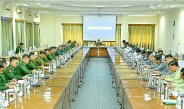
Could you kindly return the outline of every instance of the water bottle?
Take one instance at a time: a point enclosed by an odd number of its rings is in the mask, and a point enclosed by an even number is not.
[[[168,88],[167,84],[166,87],[164,91],[164,99],[167,100],[169,99]]]
[[[178,91],[178,96],[176,102],[176,109],[181,109],[181,100],[180,93]]]

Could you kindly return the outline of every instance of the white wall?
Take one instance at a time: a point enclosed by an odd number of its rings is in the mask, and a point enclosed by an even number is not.
[[[83,16],[79,15],[63,15],[62,18],[62,23],[74,23],[77,24],[75,23],[82,24],[83,22]]]
[[[46,14],[42,14],[40,17],[42,18],[40,18],[41,38],[41,45],[45,45],[48,44],[48,46],[59,45],[62,43],[62,35],[61,33],[62,27],[61,23],[62,25],[62,19],[61,15]]]
[[[176,9],[168,10],[159,15],[157,19],[159,28],[158,31],[158,37],[157,42],[158,40],[158,47],[156,48],[161,48],[168,53],[169,53],[170,49],[172,52],[172,54],[174,54],[176,50],[178,43],[180,42],[179,48],[178,49],[178,53],[182,52],[183,54],[184,52],[184,48],[183,50],[184,44],[184,12],[184,8],[180,8]],[[174,26],[173,27],[173,23],[175,20],[176,25]],[[173,38],[173,34],[175,34],[174,36],[174,40]]]
[[[129,15],[128,18],[128,24],[156,24],[156,15]]]
[[[82,24],[83,22],[83,16],[81,15],[63,15],[62,18],[62,23],[77,23]],[[121,24],[122,20],[122,16],[121,15],[117,15],[117,24]]]

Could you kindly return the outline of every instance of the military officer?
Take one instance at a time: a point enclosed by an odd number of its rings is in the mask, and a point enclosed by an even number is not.
[[[22,61],[21,59],[18,63],[18,65],[15,69],[16,73],[16,77],[17,76],[23,77],[29,74],[30,76],[31,74],[36,72],[36,70],[28,70],[26,66],[29,62],[29,58],[28,54],[24,54],[22,57]]]
[[[29,54],[29,59],[30,59],[28,63],[27,65],[26,63],[26,66],[28,70],[32,70],[41,68],[45,67],[43,65],[39,66],[37,66],[34,62],[36,58],[35,54],[32,52]]]
[[[64,45],[62,45],[59,47],[59,51],[60,55],[63,55],[65,53],[64,49]]]
[[[4,74],[3,76],[3,71],[4,67],[2,63],[0,63],[0,91],[7,90],[8,89],[12,89],[13,87],[13,85],[12,84],[8,84],[8,83],[5,79]]]
[[[66,43],[65,47],[64,51],[65,49],[65,52],[67,52],[71,50],[70,45],[70,43]]]
[[[47,58],[47,54],[46,51],[41,51],[40,54],[40,56],[44,62],[48,64],[50,62],[52,61]]]
[[[96,45],[97,46],[102,46],[102,42],[100,42],[100,39],[98,39]]]
[[[60,46],[57,47],[59,48],[55,47],[55,51],[54,55],[57,56],[61,55],[60,52],[60,48],[61,44]]]
[[[40,56],[37,56],[33,63],[38,66],[40,66],[44,65],[44,66],[48,65],[49,61],[50,62],[47,58],[46,56],[46,52],[45,51],[41,51],[40,54]],[[42,57],[43,57],[43,58],[42,59]]]
[[[76,44],[76,41],[75,41],[70,45],[72,49],[73,48],[74,48]]]
[[[20,43],[18,47],[16,49],[15,54],[18,54],[20,52],[24,52],[23,47],[24,44],[22,43]]]
[[[54,58],[51,54],[49,49],[47,49],[45,50],[47,55],[47,59],[50,61],[52,61]]]
[[[14,57],[14,56],[10,58],[10,65],[7,66],[4,72],[5,79],[7,80],[11,80],[15,79],[15,78],[19,80],[24,79],[24,76],[23,78],[19,76],[15,76],[15,72],[16,74],[15,69],[17,66],[18,61],[17,57]]]
[[[56,52],[56,47],[51,47],[50,49],[50,53],[54,60],[55,59],[57,58],[55,54]]]

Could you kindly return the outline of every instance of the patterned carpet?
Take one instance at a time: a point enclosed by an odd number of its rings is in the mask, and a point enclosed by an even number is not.
[[[107,59],[105,58],[90,58],[87,69],[86,70],[83,82],[85,82],[84,83],[79,90],[78,94],[75,100],[76,101],[72,103],[71,109],[120,109],[120,107],[117,102],[117,99],[115,89],[113,89],[112,84],[112,79],[110,73],[109,67],[107,63]]]

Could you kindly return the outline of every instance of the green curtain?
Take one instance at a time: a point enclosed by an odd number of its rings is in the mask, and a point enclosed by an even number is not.
[[[146,50],[149,49],[153,51],[154,51],[154,46],[155,30],[155,26],[128,26],[129,38],[130,39],[128,39],[131,44],[134,44],[140,47],[142,47]]]
[[[16,30],[16,47],[20,44],[18,43],[22,43],[20,42],[24,43],[24,23],[22,22],[15,22]]]
[[[33,46],[33,30],[32,23],[30,23],[26,22],[26,28],[25,26],[26,30],[26,48],[30,49],[28,48]]]
[[[34,24],[34,46],[39,47],[40,47],[40,28],[39,24]]]
[[[1,35],[2,33],[2,40],[1,44],[2,48],[2,52],[4,55],[5,56],[9,55],[8,54],[8,53],[9,50],[13,50],[14,46],[14,42],[13,39],[14,41],[13,36],[13,26],[12,21],[8,20],[2,20],[1,23],[2,31]]]

